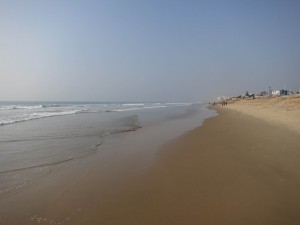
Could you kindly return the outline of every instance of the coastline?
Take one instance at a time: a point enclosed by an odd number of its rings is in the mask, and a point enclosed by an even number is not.
[[[284,126],[274,124],[227,107],[218,106],[213,109],[218,111],[219,115],[205,120],[202,125],[167,143],[157,152],[150,166],[142,170],[145,154],[138,154],[134,151],[125,158],[121,157],[117,158],[111,157],[110,148],[103,152],[109,156],[104,160],[100,157],[92,157],[84,163],[73,166],[58,176],[51,177],[46,181],[12,197],[1,199],[0,209],[2,213],[0,220],[4,224],[49,224],[53,225],[64,224],[80,225],[85,224],[93,225],[100,224],[116,225],[185,224],[233,224],[242,225],[278,224],[297,225],[300,220],[300,146],[298,133]],[[128,134],[130,144],[132,136]]]
[[[74,224],[154,224],[292,224],[298,224],[300,220],[299,212],[300,206],[300,179],[299,134],[284,128],[280,129],[273,125],[258,119],[228,109],[218,109],[220,115],[205,121],[204,125],[187,133],[166,146],[160,151],[153,166],[147,174],[132,182],[120,192],[115,194],[102,204],[96,205],[93,210],[85,213],[81,219],[77,220]]]
[[[300,225],[300,0],[255,1],[100,1],[44,1],[0,0],[0,25],[2,32],[0,38],[0,155],[0,225]]]
[[[105,201],[109,204],[109,199],[138,177],[143,175],[151,165],[158,149],[162,144],[181,135],[187,131],[200,125],[205,118],[215,115],[215,113],[207,109],[205,105],[199,104],[194,106],[162,108],[161,110],[155,111],[150,109],[146,112],[140,111],[142,127],[136,131],[128,132],[117,132],[113,135],[109,135],[104,138],[98,136],[99,132],[95,128],[103,129],[102,118],[95,114],[79,114],[75,116],[57,117],[26,122],[2,127],[2,131],[17,128],[26,128],[37,133],[45,127],[55,127],[54,130],[49,129],[49,133],[65,134],[69,138],[60,145],[55,145],[58,141],[52,138],[50,142],[39,141],[35,149],[40,149],[46,159],[47,154],[56,151],[67,154],[70,147],[74,146],[81,152],[89,154],[55,165],[44,164],[40,167],[28,168],[21,171],[6,171],[0,179],[0,216],[0,224],[18,225],[49,224],[53,225],[64,224],[71,224],[86,219],[83,212],[93,212],[95,206],[101,205]],[[7,142],[12,144],[11,149],[24,150],[37,143],[28,141],[26,142]],[[125,113],[124,120],[116,120],[117,123],[109,123],[113,125],[126,125],[130,122],[132,117],[126,117],[127,113],[132,116],[132,112]],[[29,159],[37,158],[34,162],[38,162],[39,156],[29,151],[26,155]],[[95,130],[95,136],[84,137],[85,133],[92,134]],[[78,129],[78,124],[85,124],[85,127]],[[28,177],[36,179],[25,180],[23,174]],[[8,182],[14,178],[20,183]],[[14,154],[11,159],[19,159]],[[79,135],[72,136],[77,130]],[[10,184],[9,189],[6,188],[5,184]],[[13,152],[7,148],[7,153]],[[105,113],[100,115],[114,115]],[[21,157],[18,161],[23,162]],[[69,129],[65,129],[67,124]],[[7,194],[7,190],[12,190]],[[2,145],[3,150],[6,147]],[[55,128],[59,124],[58,129]]]

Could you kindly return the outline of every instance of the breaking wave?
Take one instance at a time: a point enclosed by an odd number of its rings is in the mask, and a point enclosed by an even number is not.
[[[29,110],[43,108],[43,105],[26,106],[17,105],[11,105],[7,106],[0,106],[0,110],[12,110],[23,109],[23,110],[25,109]]]
[[[14,103],[10,104],[7,103],[3,104],[0,103],[0,125],[6,125],[26,121],[44,118],[51,117],[70,115],[82,113],[93,113],[116,112],[123,112],[140,110],[155,109],[168,107],[183,106],[189,105],[193,103],[35,103],[27,103],[29,104],[24,103],[18,104]]]
[[[13,119],[4,119],[0,120],[0,125],[5,125],[14,123],[21,122],[38,119],[49,117],[61,116],[68,115],[76,114],[82,112],[86,111],[84,110],[70,110],[72,111],[54,112],[44,112],[32,113],[28,115],[22,115],[24,116],[19,118]]]

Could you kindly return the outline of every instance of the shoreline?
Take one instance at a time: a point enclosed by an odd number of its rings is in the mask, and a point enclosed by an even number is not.
[[[51,225],[66,224],[73,224],[78,220],[84,219],[82,213],[90,210],[93,211],[94,206],[101,204],[112,196],[120,191],[138,177],[143,175],[147,171],[154,159],[157,151],[162,144],[181,135],[187,131],[201,124],[204,118],[215,115],[204,106],[193,107],[183,112],[180,108],[174,111],[164,112],[161,118],[169,113],[168,118],[155,121],[153,116],[145,119],[149,122],[137,131],[132,132],[120,133],[108,136],[104,139],[100,149],[90,155],[67,162],[49,170],[45,170],[45,168],[37,168],[33,172],[44,172],[45,176],[35,180],[19,189],[19,185],[15,185],[18,189],[11,194],[7,195],[2,195],[0,201],[0,224],[6,224],[15,225],[22,224],[26,225],[39,224]],[[76,138],[71,141],[83,145],[81,139]],[[40,120],[39,123],[46,122],[46,120]],[[6,174],[12,178],[14,174]],[[58,146],[52,150],[59,150]],[[22,144],[18,147],[22,150]],[[35,157],[32,155],[26,154],[30,157]],[[78,116],[85,116],[85,114],[81,114]],[[94,143],[90,145],[94,148]],[[28,174],[32,172],[26,170]],[[2,182],[7,182],[2,178]]]
[[[213,107],[220,115],[206,119],[202,125],[165,144],[156,154],[150,166],[142,169],[144,161],[140,159],[141,155],[132,152],[125,161],[108,157],[104,164],[98,165],[102,157],[93,157],[82,164],[74,165],[73,171],[65,171],[61,176],[51,177],[46,181],[11,198],[1,199],[0,209],[2,213],[0,220],[4,224],[21,224],[29,225],[40,224],[49,225],[68,224],[77,225],[88,224],[129,225],[202,224],[222,224],[253,225],[278,224],[297,225],[300,219],[300,151],[299,134],[283,126],[279,126],[227,107]],[[142,171],[135,171],[138,167]],[[133,138],[129,136],[128,142]]]
[[[147,173],[133,182],[102,204],[96,206],[92,211],[86,212],[82,220],[78,220],[73,224],[126,224],[130,225],[145,224],[251,224],[297,224],[300,220],[299,212],[300,206],[300,180],[299,135],[285,128],[279,129],[273,125],[255,118],[230,110],[218,109],[220,115],[206,120],[202,126],[188,132],[161,149],[153,165]]]

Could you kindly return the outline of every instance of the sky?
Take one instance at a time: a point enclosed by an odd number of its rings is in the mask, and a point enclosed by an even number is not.
[[[0,101],[22,100],[73,101],[126,101],[139,102],[143,101],[182,102],[208,101],[220,96],[231,96],[243,94],[247,91],[254,93],[265,90],[269,87],[280,89],[284,87],[297,91],[300,87],[300,0],[266,0],[210,1],[144,0],[71,1],[53,0],[49,1],[11,0],[0,0]]]

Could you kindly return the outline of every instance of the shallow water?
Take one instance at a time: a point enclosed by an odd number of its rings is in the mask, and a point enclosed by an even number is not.
[[[146,144],[154,149],[167,140],[175,137],[201,124],[204,118],[214,115],[205,108],[205,104],[189,104],[143,103],[101,104],[97,103],[91,104],[75,103],[4,103],[0,108],[2,121],[8,121],[14,118],[26,118],[21,121],[17,121],[0,126],[0,198],[9,196],[42,181],[46,177],[64,170],[69,166],[94,154],[101,154],[102,146],[111,144],[107,139],[114,137],[115,140],[120,140],[122,133],[135,132],[142,146]],[[45,115],[55,111],[56,116],[48,116],[31,119],[32,115]],[[79,108],[83,108],[80,112],[69,114],[63,112],[75,111]]]

